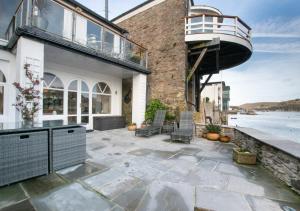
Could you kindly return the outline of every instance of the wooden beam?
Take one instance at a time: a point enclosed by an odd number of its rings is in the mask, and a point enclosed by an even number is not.
[[[209,81],[213,74],[210,74],[204,83],[201,87],[200,90],[200,95]]]
[[[187,82],[189,82],[193,75],[196,70],[204,57],[208,49],[206,48],[204,48],[201,52],[201,53],[196,61],[187,78]]]

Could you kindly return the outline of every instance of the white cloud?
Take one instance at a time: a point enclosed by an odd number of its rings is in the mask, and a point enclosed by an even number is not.
[[[300,17],[296,17],[291,19],[281,18],[283,17],[278,17],[276,18],[271,18],[267,20],[256,23],[252,28],[253,28],[253,37],[272,37],[291,38],[300,38]]]
[[[249,61],[250,64],[241,67],[228,70],[224,70],[221,74],[214,75],[211,81],[217,81],[224,80],[227,85],[231,86],[231,98],[230,105],[240,105],[244,103],[251,102],[279,101],[300,98],[300,85],[299,81],[300,73],[300,62],[299,57],[295,56],[291,58],[286,57],[286,58],[277,59],[273,57],[262,61]]]
[[[264,43],[254,42],[253,47],[254,51],[256,52],[275,53],[300,53],[300,41],[297,41],[289,42],[288,41],[283,43],[278,42]]]

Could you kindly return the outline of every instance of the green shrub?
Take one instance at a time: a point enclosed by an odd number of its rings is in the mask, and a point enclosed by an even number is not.
[[[215,133],[220,134],[221,132],[221,127],[218,125],[213,124],[209,124],[205,126],[205,130],[206,129],[208,133]]]
[[[153,121],[154,119],[155,114],[157,110],[167,110],[167,106],[163,104],[160,100],[156,99],[152,99],[154,100],[151,100],[149,104],[148,104],[146,109],[145,118],[146,120],[150,120]]]

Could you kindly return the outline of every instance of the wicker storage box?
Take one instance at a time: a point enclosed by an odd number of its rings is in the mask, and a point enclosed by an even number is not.
[[[53,170],[57,170],[76,165],[85,162],[86,158],[86,129],[83,127],[76,127],[78,128],[60,129],[54,129],[53,132]]]
[[[256,164],[256,154],[254,153],[246,152],[242,152],[240,148],[234,148],[233,151],[233,160],[240,164],[245,164],[252,165]]]
[[[1,135],[0,138],[0,186],[9,184],[30,178],[42,175],[48,174],[49,171],[48,166],[48,131],[38,131],[40,132],[17,133],[5,135]]]

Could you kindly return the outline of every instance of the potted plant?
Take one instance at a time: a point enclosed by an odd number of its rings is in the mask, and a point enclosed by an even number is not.
[[[220,136],[219,141],[225,143],[227,143],[231,141],[231,137],[226,135],[223,133],[221,133]]]
[[[256,164],[256,157],[257,157],[256,153],[252,153],[248,150],[240,148],[234,148],[233,151],[233,160],[240,164],[245,164],[252,165]]]
[[[220,137],[221,127],[218,125],[213,124],[209,124],[205,126],[205,128],[207,132],[207,139],[211,140],[212,141],[217,141]]]
[[[128,131],[134,131],[138,128],[137,127],[136,123],[132,123],[128,125]]]
[[[25,124],[29,124],[29,123],[33,124],[36,113],[40,110],[40,100],[41,98],[40,93],[39,86],[41,82],[38,78],[34,77],[33,73],[29,69],[30,65],[25,63],[24,67],[25,71],[25,75],[29,82],[26,86],[22,87],[18,82],[13,83],[13,84],[18,91],[18,93],[16,99],[16,104],[13,104],[20,113]]]

